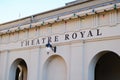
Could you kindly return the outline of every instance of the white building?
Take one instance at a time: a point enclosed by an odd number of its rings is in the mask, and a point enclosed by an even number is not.
[[[119,59],[120,53],[120,0],[78,0],[73,2],[67,3],[66,6],[52,10],[37,14],[20,19],[5,23],[0,24],[0,80],[120,80],[120,57]],[[47,50],[48,46],[50,48],[48,52]]]

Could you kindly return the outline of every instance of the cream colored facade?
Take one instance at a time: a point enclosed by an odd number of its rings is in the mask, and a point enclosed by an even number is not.
[[[120,50],[120,0],[82,0],[86,2],[77,1],[70,3],[63,7],[49,11],[37,14],[30,16],[17,20],[1,24],[0,25],[0,80],[119,80],[120,70],[120,61],[119,63]],[[48,53],[46,50],[46,45],[49,39],[52,46],[56,46],[56,52],[52,51],[52,50]],[[23,79],[17,79],[21,77]]]

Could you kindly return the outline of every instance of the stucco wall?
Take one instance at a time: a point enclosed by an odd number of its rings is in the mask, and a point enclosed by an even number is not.
[[[59,75],[64,73],[67,76],[65,76],[64,80],[94,80],[94,71],[95,63],[100,57],[101,56],[96,57],[97,54],[103,51],[112,51],[120,55],[120,10],[114,10],[106,12],[105,12],[89,16],[85,16],[81,18],[66,20],[68,21],[63,21],[54,23],[49,25],[50,24],[43,26],[38,26],[34,28],[26,29],[24,30],[11,33],[2,35],[0,35],[0,51],[1,49],[0,56],[0,80],[9,80],[11,72],[10,71],[11,67],[15,60],[20,59],[24,60],[26,62],[28,71],[27,80],[55,80],[56,78],[60,77]],[[80,31],[90,31],[87,35],[89,35],[86,39],[86,37],[82,39],[76,39],[78,40],[72,39],[67,41],[63,41],[56,43],[51,44],[57,46],[56,53],[52,51],[48,54],[46,51],[45,45],[41,45],[27,46],[23,47],[19,45],[21,45],[21,41],[26,40],[33,39],[41,37],[46,37],[54,35],[63,35],[67,33],[79,32]],[[99,29],[102,31],[102,35],[100,37],[95,35],[94,31],[94,30]],[[53,70],[53,75],[49,75],[52,73],[52,69],[54,69],[55,64],[58,68],[55,67],[56,70],[58,69],[65,70],[65,73],[63,72],[58,71]],[[43,78],[43,76],[48,77],[51,79]],[[46,71],[46,69],[50,72],[48,73],[43,71]],[[63,79],[64,78],[59,78],[59,80]],[[61,62],[62,66],[60,66],[59,62],[60,64]],[[93,33],[90,32],[92,29]],[[55,72],[61,72],[59,73],[54,73]],[[59,40],[63,40],[65,39],[61,39]],[[62,74],[61,76],[64,77]],[[49,62],[52,61],[52,63]],[[91,36],[94,35],[96,36]],[[55,58],[59,58],[59,59],[58,59]],[[60,63],[59,60],[60,59]],[[54,79],[53,78],[54,75]]]

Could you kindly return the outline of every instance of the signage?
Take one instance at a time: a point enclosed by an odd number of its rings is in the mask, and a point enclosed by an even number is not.
[[[62,34],[58,34],[50,36],[45,37],[41,37],[33,39],[29,39],[27,40],[21,41],[21,47],[35,46],[38,45],[45,45],[48,41],[49,39],[50,43],[55,43],[66,42],[74,40],[80,40],[89,39],[97,37],[102,36],[102,31],[99,29],[94,29],[92,30],[83,30],[75,32],[71,32]]]
[[[48,36],[39,37],[30,39],[28,39],[21,41],[14,42],[10,42],[6,44],[1,44],[0,47],[0,51],[10,50],[14,50],[18,49],[27,48],[35,46],[44,46],[48,43],[48,39],[52,45],[58,45],[64,43],[70,42],[71,43],[76,41],[80,41],[78,42],[85,40],[93,40],[98,39],[96,40],[101,39],[99,40],[111,39],[120,38],[120,27],[119,27],[120,25],[117,26],[111,27],[102,27],[91,29],[80,30],[78,31],[72,32],[68,32],[60,34],[56,34]]]

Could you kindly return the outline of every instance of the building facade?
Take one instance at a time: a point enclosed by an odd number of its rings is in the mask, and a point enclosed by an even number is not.
[[[0,24],[0,80],[119,80],[120,78],[120,57],[119,59],[120,53],[120,0],[77,0],[66,4],[66,6],[52,10],[37,14],[16,20]]]

